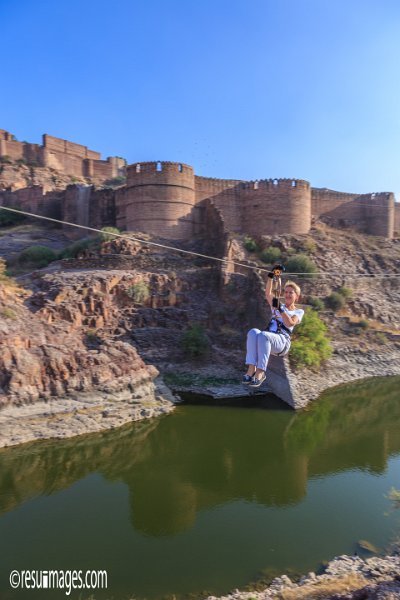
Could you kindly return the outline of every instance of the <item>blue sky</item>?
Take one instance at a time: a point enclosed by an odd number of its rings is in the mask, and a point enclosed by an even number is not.
[[[356,192],[394,191],[400,198],[400,2],[396,0],[206,0],[199,2],[179,0],[140,2],[134,0],[0,0],[2,53],[0,104],[0,127],[13,132],[19,139],[40,143],[43,132],[81,143],[106,155],[122,155],[130,162],[149,160],[175,160],[193,165],[197,174],[222,178],[257,179],[272,177],[295,177],[309,180],[313,186]]]

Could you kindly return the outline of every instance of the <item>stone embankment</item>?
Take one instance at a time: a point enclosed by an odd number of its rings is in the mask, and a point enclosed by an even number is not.
[[[320,575],[311,572],[304,576],[297,582],[291,581],[289,577],[285,575],[274,579],[269,587],[261,591],[242,591],[236,590],[229,594],[218,599],[219,600],[316,600],[320,599],[331,600],[395,600],[400,598],[400,556],[396,554],[392,556],[369,558],[365,560],[357,556],[349,556],[345,555],[337,557],[328,563],[324,573]],[[209,596],[207,600],[217,600],[214,596]]]

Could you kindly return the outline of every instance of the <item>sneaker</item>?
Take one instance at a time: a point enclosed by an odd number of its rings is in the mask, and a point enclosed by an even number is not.
[[[251,382],[249,385],[249,387],[253,388],[257,388],[261,386],[266,380],[266,376],[264,372],[261,378],[261,379],[256,378],[255,376],[253,377]]]
[[[253,379],[253,376],[252,376],[245,374],[242,379],[242,384],[247,385],[251,383]]]

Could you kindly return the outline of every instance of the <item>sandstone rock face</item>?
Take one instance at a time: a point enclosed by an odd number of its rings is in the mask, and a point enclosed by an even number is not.
[[[112,323],[114,315],[111,297],[122,303],[126,300],[122,292],[112,297],[110,293],[124,276],[96,277],[93,273],[86,281],[86,287],[82,283],[82,275],[78,276],[73,284],[68,285],[68,280],[61,286],[62,276],[44,276],[42,289],[37,295],[8,287],[3,284],[0,288],[1,317],[0,324],[0,404],[20,404],[68,394],[74,391],[89,391],[97,387],[114,389],[128,385],[133,387],[142,382],[151,380],[158,374],[154,367],[145,365],[133,346],[120,340],[96,340],[94,345],[82,329],[82,324],[94,325]],[[37,305],[42,303],[43,307],[38,310]]]
[[[91,272],[86,279],[80,274],[62,283],[62,275],[37,277],[36,290],[30,291],[20,288],[2,274],[0,278],[0,420],[1,426],[0,447],[40,437],[61,437],[113,427],[127,422],[165,413],[173,409],[175,399],[158,377],[158,371],[153,365],[146,365],[131,343],[104,335],[99,337],[84,326],[102,327],[106,324],[113,328],[118,321],[116,307],[132,300],[123,292],[136,279],[122,274],[99,277]]]
[[[12,192],[20,189],[37,185],[43,187],[44,192],[55,190],[62,190],[72,183],[87,183],[88,179],[81,177],[72,177],[59,171],[45,167],[32,166],[14,163],[12,164],[4,164],[1,166],[0,179],[0,190],[11,189]]]

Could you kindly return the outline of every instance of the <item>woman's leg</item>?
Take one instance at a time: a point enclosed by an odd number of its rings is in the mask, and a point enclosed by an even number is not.
[[[266,370],[271,352],[276,353],[283,351],[286,341],[283,335],[264,331],[257,334],[257,360],[256,367],[257,367],[255,375],[259,379]]]
[[[246,363],[248,367],[247,375],[251,376],[255,373],[257,361],[257,336],[261,333],[259,329],[253,328],[248,332],[247,337],[247,344]]]

